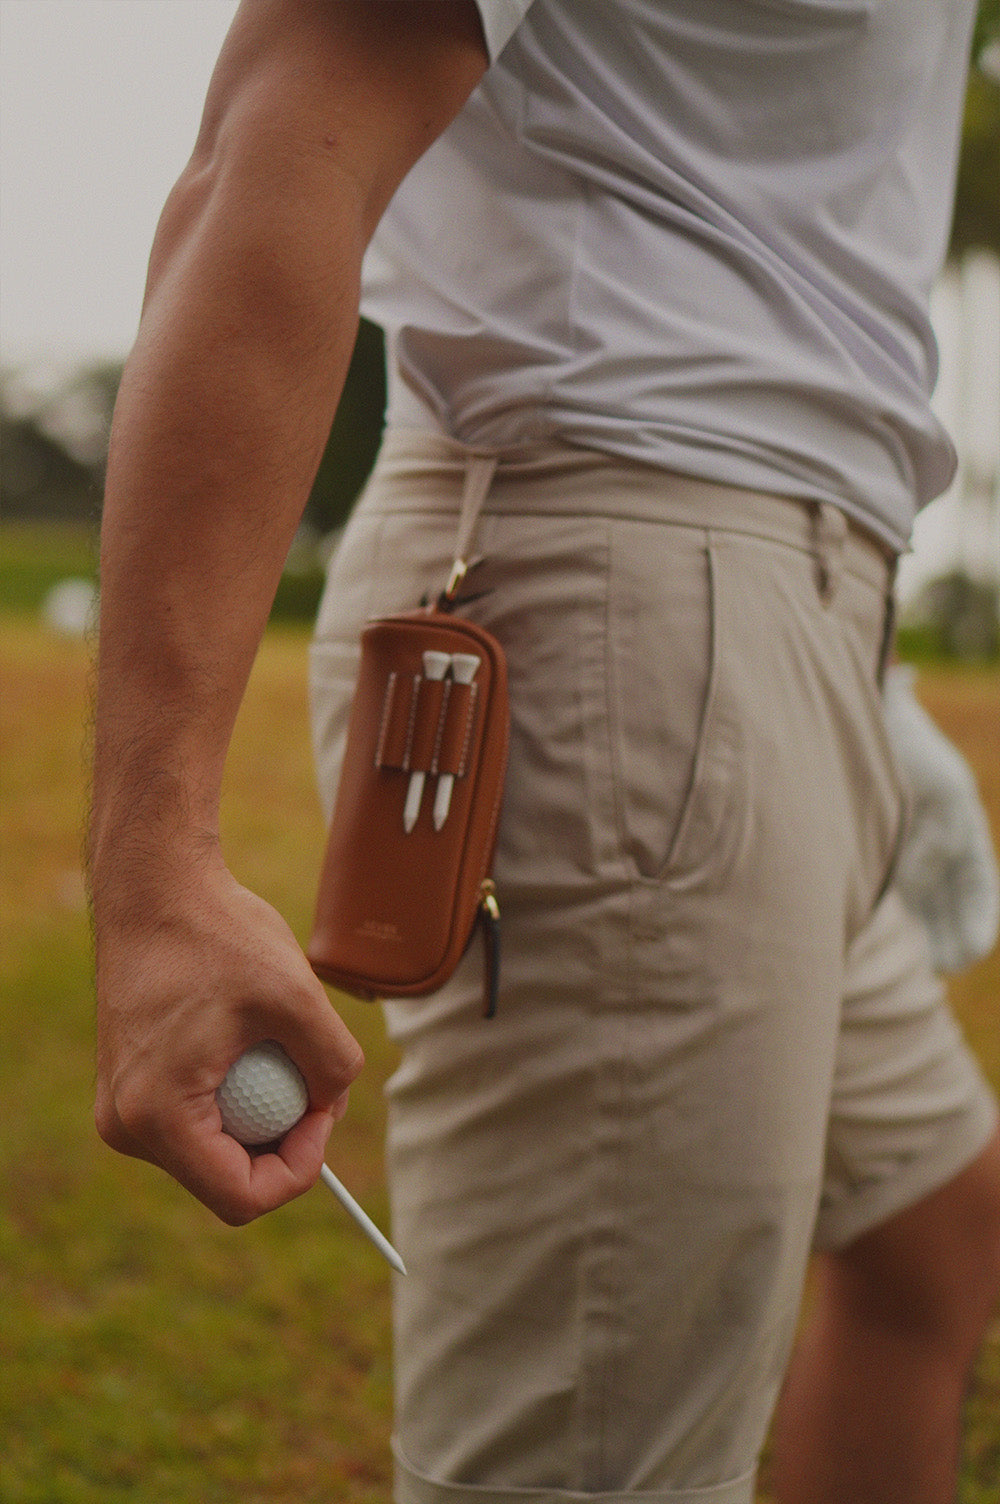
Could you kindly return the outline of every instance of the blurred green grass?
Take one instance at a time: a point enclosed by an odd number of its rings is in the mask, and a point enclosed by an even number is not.
[[[99,1143],[92,1124],[92,987],[81,865],[90,653],[86,644],[51,635],[32,613],[5,611],[0,618],[0,981],[0,1122],[0,1498],[42,1504],[259,1500],[383,1504],[389,1493],[389,1276],[381,1258],[321,1189],[246,1230],[227,1229],[153,1168],[116,1157]],[[306,719],[304,630],[271,629],[234,743],[225,799],[224,834],[233,868],[277,905],[305,939],[323,831],[311,774]],[[329,1152],[330,1163],[383,1226],[388,1216],[381,1157],[382,1084],[393,1062],[376,1010],[343,998],[342,1008],[365,1050],[369,1066]]]
[[[52,587],[69,578],[82,579],[96,584],[98,576],[98,525],[57,521],[18,521],[0,524],[0,610],[13,613],[38,611]],[[285,573],[280,580],[271,614],[272,621],[310,622],[315,616],[323,586],[323,574],[318,558],[314,567]]]
[[[60,522],[19,522],[0,525],[0,608],[6,612],[33,611],[40,607],[48,591],[61,580],[71,577],[97,581],[97,529],[83,524]]]
[[[232,1504],[386,1504],[390,1491],[389,1275],[381,1258],[320,1190],[242,1231],[225,1228],[162,1174],[104,1149],[92,1127],[92,1006],[88,928],[80,866],[90,654],[87,645],[48,633],[34,610],[48,586],[93,555],[87,539],[30,540],[20,534],[22,594],[0,615],[0,1093],[0,1499],[27,1504]],[[302,940],[307,934],[324,833],[311,771],[305,689],[306,629],[284,625],[269,628],[237,729],[227,775],[223,822],[228,857],[238,876],[277,906]],[[337,999],[369,1062],[330,1148],[330,1163],[383,1226],[388,1218],[381,1153],[384,1108],[381,1087],[395,1060],[375,1008]],[[933,669],[920,679],[925,701],[972,758],[1000,834],[1000,680],[994,672]],[[994,1504],[1000,1479],[1000,1312],[967,1407],[963,1504]],[[1000,956],[996,954],[953,984],[955,1006],[992,1079],[1000,1086]]]

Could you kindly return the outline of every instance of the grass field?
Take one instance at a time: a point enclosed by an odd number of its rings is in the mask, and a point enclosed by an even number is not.
[[[243,1231],[227,1230],[161,1174],[101,1147],[92,1128],[92,1012],[88,931],[80,864],[89,668],[85,646],[51,636],[25,608],[0,617],[2,728],[0,1119],[0,1499],[25,1504],[265,1504],[385,1504],[389,1496],[389,1277],[384,1263],[320,1189]],[[228,856],[239,877],[274,902],[304,939],[322,843],[321,818],[312,784],[306,723],[304,631],[272,627],[260,656],[231,755],[224,820]],[[381,1162],[382,1083],[392,1064],[376,1010],[344,1000],[344,1012],[367,1052],[368,1070],[353,1090],[350,1114],[331,1142],[330,1163],[378,1220],[387,1218]],[[995,672],[933,670],[920,681],[926,702],[975,763],[1000,836],[1000,683]],[[1000,1312],[967,1414],[963,1504],[995,1504],[1000,1468]],[[994,956],[953,983],[953,999],[992,1081],[1000,1085],[1000,956]]]

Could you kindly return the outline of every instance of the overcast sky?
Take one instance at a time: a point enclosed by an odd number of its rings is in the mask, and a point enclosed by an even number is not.
[[[4,366],[39,361],[69,362],[125,355],[134,338],[150,244],[160,207],[191,151],[211,70],[238,0],[0,0],[0,344]]]

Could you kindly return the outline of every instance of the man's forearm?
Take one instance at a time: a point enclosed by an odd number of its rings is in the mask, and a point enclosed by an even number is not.
[[[213,77],[195,155],[167,202],[155,240],[139,336],[125,372],[113,425],[102,534],[101,609],[92,841],[95,899],[121,865],[111,854],[130,851],[129,891],[134,895],[144,864],[213,843],[223,760],[240,700],[284,561],[320,459],[353,346],[363,248],[400,177],[459,106],[486,64],[478,22],[470,0],[447,0],[430,8],[321,0],[244,0]]]
[[[329,258],[323,279],[305,296],[289,247],[279,275],[295,279],[296,296],[282,299],[271,288],[269,319],[258,318],[260,264],[283,253],[270,228],[259,230],[257,244],[247,244],[245,233],[216,232],[210,221],[233,207],[207,202],[195,218],[150,289],[138,342],[123,379],[113,430],[102,535],[102,611],[95,768],[94,865],[106,874],[106,849],[144,826],[146,843],[169,833],[173,839],[212,839],[223,760],[239,703],[287,552],[313,480],[350,355],[357,318],[358,235],[345,211],[344,251]]]

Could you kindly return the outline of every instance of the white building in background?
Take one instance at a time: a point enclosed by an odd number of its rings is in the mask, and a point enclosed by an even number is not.
[[[933,291],[931,310],[941,358],[934,406],[959,449],[959,468],[951,488],[917,516],[913,552],[901,561],[898,588],[904,610],[928,580],[959,569],[975,580],[991,583],[1000,594],[1000,257],[977,250],[947,268]]]

